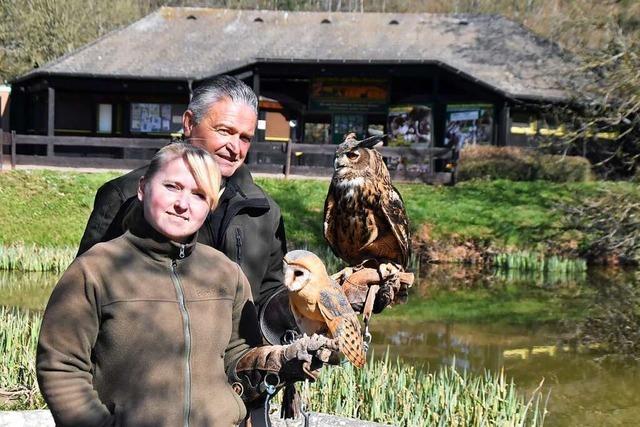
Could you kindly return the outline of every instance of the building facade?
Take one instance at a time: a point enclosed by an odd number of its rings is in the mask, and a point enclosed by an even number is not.
[[[13,81],[10,128],[18,134],[34,135],[130,138],[165,138],[181,129],[181,116],[189,101],[192,88],[218,74],[232,74],[248,83],[260,96],[259,122],[256,143],[292,141],[303,144],[336,144],[350,131],[362,137],[386,133],[388,146],[459,149],[466,144],[509,145],[513,118],[526,117],[540,105],[567,101],[562,82],[573,63],[557,46],[536,36],[517,24],[499,16],[411,14],[253,11],[193,8],[162,8],[148,16]],[[118,155],[118,148],[104,148],[104,155]],[[67,147],[70,155],[83,148]],[[315,163],[311,152],[304,162]],[[426,168],[443,168],[432,162]]]

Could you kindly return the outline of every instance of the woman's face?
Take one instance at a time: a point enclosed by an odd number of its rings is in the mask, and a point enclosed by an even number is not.
[[[199,188],[187,164],[182,158],[178,157],[165,163],[149,181],[142,179],[138,191],[138,198],[143,204],[145,218],[155,230],[172,240],[183,243],[201,227],[210,210],[209,204],[204,192]]]

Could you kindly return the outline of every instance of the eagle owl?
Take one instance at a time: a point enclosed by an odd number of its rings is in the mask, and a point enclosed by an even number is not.
[[[295,250],[287,253],[284,258],[284,268],[285,272],[284,283],[289,292],[289,301],[292,313],[301,331],[308,335],[317,334],[328,334],[338,340],[338,347],[341,353],[356,367],[362,367],[365,363],[365,357],[364,344],[359,321],[356,314],[350,305],[342,289],[330,278],[322,261],[313,253],[303,250]]]
[[[353,134],[349,134],[343,143],[338,146],[335,156],[334,172],[325,202],[324,211],[324,236],[336,256],[344,260],[351,266],[358,265],[369,259],[373,259],[380,263],[391,262],[405,270],[409,259],[410,243],[408,221],[403,201],[399,193],[391,183],[390,175],[381,155],[375,148],[381,141],[381,137],[373,137],[358,142]]]

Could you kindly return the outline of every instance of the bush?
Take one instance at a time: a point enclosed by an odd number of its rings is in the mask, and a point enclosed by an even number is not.
[[[461,152],[457,174],[457,180],[462,181],[476,179],[485,179],[489,180],[504,179],[515,181],[531,181],[539,179],[557,182],[583,182],[591,179],[591,165],[585,158],[576,156],[545,155],[536,153],[535,151],[514,147],[476,146],[465,147]]]
[[[538,158],[538,165],[536,178],[556,182],[584,182],[592,179],[591,163],[586,158],[579,156],[542,155],[541,155]]]

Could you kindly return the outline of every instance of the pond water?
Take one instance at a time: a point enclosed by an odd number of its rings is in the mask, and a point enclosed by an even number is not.
[[[454,364],[458,368],[480,373],[487,369],[495,373],[502,369],[526,395],[530,395],[543,379],[542,392],[548,396],[546,426],[605,426],[640,425],[640,364],[621,360],[582,346],[567,345],[565,339],[572,323],[526,322],[526,326],[492,322],[463,323],[426,321],[414,313],[406,318],[375,316],[371,324],[374,353],[381,356],[388,348],[392,357],[399,356],[407,362],[433,370],[441,366]],[[412,304],[420,306],[421,301],[427,301],[434,289],[458,289],[497,288],[508,286],[526,287],[536,292],[562,293],[567,297],[562,309],[571,310],[571,300],[581,309],[598,297],[597,289],[631,281],[637,285],[635,275],[619,271],[590,271],[577,277],[555,277],[490,273],[457,267],[435,269],[423,275],[410,296]],[[42,310],[59,275],[50,273],[16,273],[0,271],[0,304],[34,310]]]

